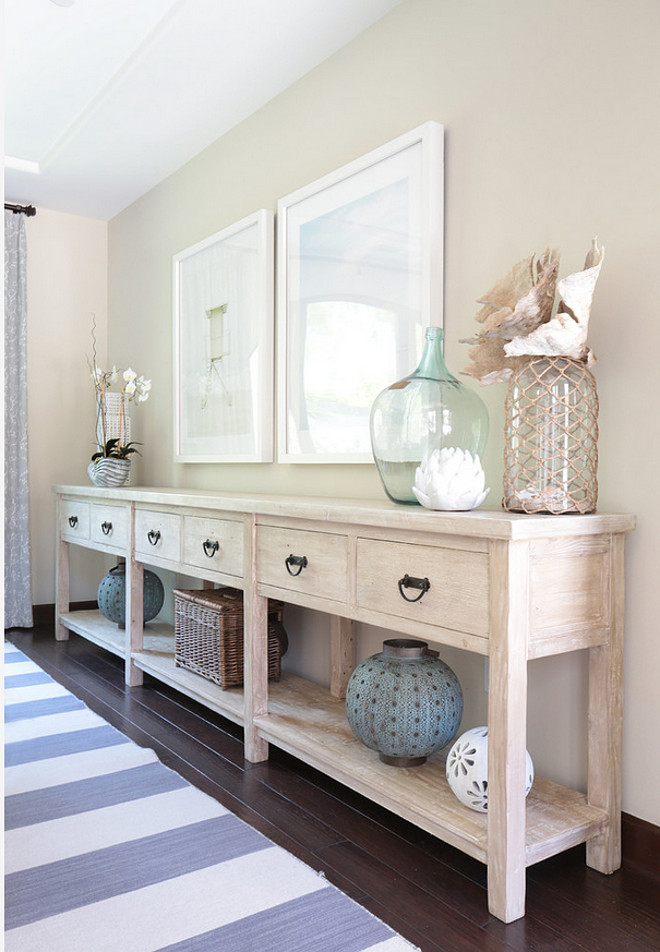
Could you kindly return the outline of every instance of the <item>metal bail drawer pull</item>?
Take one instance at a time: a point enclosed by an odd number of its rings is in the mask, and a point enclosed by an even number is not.
[[[154,529],[148,531],[147,536],[149,542],[153,547],[157,544],[161,536],[160,530],[152,530]]]
[[[216,540],[212,540],[208,539],[203,542],[203,548],[205,553],[207,557],[211,558],[218,552],[219,548],[219,542]]]
[[[285,560],[286,568],[290,575],[297,577],[308,564],[307,556],[299,556],[289,555]],[[296,566],[298,567],[297,571],[292,571],[292,566]]]
[[[398,581],[398,585],[401,596],[408,602],[415,602],[421,599],[426,592],[430,589],[431,585],[428,578],[415,578],[406,574]],[[407,588],[420,589],[419,595],[410,599],[403,590]]]
[[[105,521],[101,524],[101,529],[105,536],[109,535],[112,530],[112,523]]]
[[[78,517],[74,515],[68,517],[68,521],[71,528],[75,528],[77,526],[78,522]]]

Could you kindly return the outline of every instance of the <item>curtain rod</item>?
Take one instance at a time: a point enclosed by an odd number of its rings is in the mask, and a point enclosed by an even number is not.
[[[5,210],[9,210],[16,214],[24,214],[28,217],[32,217],[36,215],[37,211],[35,207],[31,205],[24,205],[8,203],[4,203]]]

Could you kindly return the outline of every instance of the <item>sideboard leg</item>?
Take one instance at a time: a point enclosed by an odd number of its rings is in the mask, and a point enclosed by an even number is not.
[[[621,866],[621,784],[623,639],[624,593],[624,535],[615,535],[612,540],[610,568],[610,624],[609,643],[589,649],[588,776],[588,802],[607,811],[609,823],[599,835],[587,843],[587,865],[608,875]]]
[[[268,759],[268,742],[258,735],[255,719],[268,713],[268,599],[257,594],[256,573],[251,567],[244,591],[244,753],[246,760],[255,763]],[[248,566],[254,567],[256,546],[256,525],[253,519],[246,523],[245,537]]]
[[[142,563],[135,560],[131,554],[126,559],[126,602],[125,607],[126,629],[126,650],[125,681],[128,686],[135,687],[143,684],[143,671],[135,665],[132,659],[132,652],[138,652],[142,650],[143,642],[143,600],[144,568]]]
[[[330,684],[330,694],[334,697],[340,699],[345,698],[348,681],[355,667],[355,642],[354,631],[355,625],[354,620],[338,616],[330,616],[331,677]]]
[[[505,923],[524,917],[526,882],[526,812],[525,787],[527,696],[527,638],[528,548],[526,544],[495,541],[491,543],[490,593],[491,605],[488,735],[488,896],[490,912]]]
[[[61,623],[60,616],[69,611],[70,603],[70,555],[69,544],[59,538],[58,543],[56,565],[56,594],[55,617],[55,638],[59,641],[69,640],[69,630]]]

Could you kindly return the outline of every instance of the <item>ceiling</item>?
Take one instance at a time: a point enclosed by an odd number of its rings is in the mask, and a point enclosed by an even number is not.
[[[112,217],[396,6],[399,0],[51,0],[4,0],[5,52],[5,199],[108,221]]]

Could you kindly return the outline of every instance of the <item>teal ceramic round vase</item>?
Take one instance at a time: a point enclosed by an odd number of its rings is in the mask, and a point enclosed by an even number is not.
[[[480,397],[451,374],[444,363],[442,346],[443,332],[440,327],[427,327],[425,333],[425,344],[420,364],[413,373],[389,386],[376,397],[370,412],[370,433],[373,457],[385,492],[393,502],[419,504],[413,490],[416,471],[423,459],[437,449],[456,448],[481,458],[486,444],[489,426],[487,409]]]
[[[357,738],[368,747],[378,752],[382,761],[393,766],[406,767],[421,765],[433,753],[451,743],[459,728],[463,711],[463,694],[456,673],[421,641],[402,638],[384,641],[382,653],[371,656],[356,667],[349,680],[346,697],[346,712],[351,729]]]
[[[99,584],[97,595],[98,606],[102,614],[111,621],[115,622],[121,628],[125,628],[125,563],[121,563],[111,569]],[[154,572],[144,569],[143,602],[143,622],[145,623],[156,617],[161,610],[164,600],[164,589],[161,580]]]

